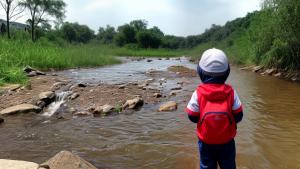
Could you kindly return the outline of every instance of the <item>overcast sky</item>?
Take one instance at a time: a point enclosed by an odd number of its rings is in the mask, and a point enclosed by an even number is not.
[[[227,21],[244,16],[249,12],[260,9],[260,4],[261,0],[65,0],[67,6],[66,21],[75,22],[88,25],[94,30],[98,30],[99,26],[105,26],[108,24],[114,26],[118,26],[136,19],[144,19],[148,21],[150,27],[154,26],[158,26],[164,33],[182,36],[198,34],[202,33],[205,29],[210,27],[213,24],[217,24],[224,25]]]

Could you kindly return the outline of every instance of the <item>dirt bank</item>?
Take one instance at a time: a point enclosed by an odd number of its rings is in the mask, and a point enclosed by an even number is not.
[[[248,66],[240,68],[240,70],[251,71],[253,72],[261,75],[264,76],[269,75],[267,76],[272,76],[283,79],[295,82],[300,82],[300,70],[293,70],[295,71],[281,69],[273,68],[267,68],[262,66],[258,66],[252,65],[253,66]]]

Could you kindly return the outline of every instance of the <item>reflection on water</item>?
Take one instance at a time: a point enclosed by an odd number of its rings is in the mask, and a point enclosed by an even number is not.
[[[8,118],[6,123],[0,127],[1,131],[0,138],[0,158],[8,158],[41,162],[62,150],[70,150],[101,168],[198,168],[198,158],[197,139],[194,131],[196,126],[188,121],[183,110],[186,103],[179,100],[188,100],[192,92],[199,82],[198,78],[193,78],[194,83],[184,86],[184,91],[174,99],[180,102],[179,111],[167,113],[155,112],[155,106],[145,106],[141,111],[131,114],[124,114],[103,118],[84,117],[64,120],[48,119],[42,116],[26,115]],[[249,72],[243,72],[233,68],[229,81],[237,90],[244,104],[245,114],[244,120],[239,126],[237,141],[237,155],[238,167],[242,169],[269,169],[276,168],[283,169],[300,168],[300,85],[271,77],[262,77]],[[76,71],[78,75],[82,73],[86,76],[72,76],[79,81],[90,78],[87,74],[97,72],[96,80],[117,82],[121,79],[114,79],[121,73],[134,75],[125,77],[131,78],[146,79],[142,72],[154,67],[165,70],[170,64],[187,64],[191,66],[187,61],[160,61],[156,60],[150,64],[145,61],[113,66],[102,69]],[[103,73],[108,69],[113,76]],[[70,72],[61,72],[69,76]],[[134,71],[132,64],[136,66]]]

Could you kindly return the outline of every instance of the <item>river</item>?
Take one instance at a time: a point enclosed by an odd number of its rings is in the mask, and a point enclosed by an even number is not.
[[[166,169],[171,168],[198,168],[199,162],[198,157],[197,138],[195,132],[195,125],[188,120],[184,110],[186,103],[200,81],[198,77],[190,78],[171,79],[166,85],[172,85],[181,80],[190,81],[177,96],[171,99],[179,102],[179,109],[174,112],[156,112],[157,105],[145,105],[140,111],[129,114],[122,114],[103,118],[91,117],[74,118],[62,120],[50,120],[43,116],[21,115],[8,118],[6,123],[0,126],[0,158],[6,158],[31,161],[41,163],[62,150],[68,150],[82,157],[99,168],[111,169],[154,168]],[[238,126],[238,134],[236,139],[237,147],[237,164],[239,169],[285,169],[300,168],[300,85],[268,76],[262,76],[233,67],[228,83],[232,84],[239,94],[244,106],[244,119]],[[185,59],[177,60],[161,60],[156,59],[152,62],[142,61],[128,61],[123,64],[95,69],[83,69],[62,71],[57,74],[69,77],[76,81],[85,81],[91,83],[97,83],[101,81],[107,83],[129,82],[135,80],[147,79],[145,72],[150,69],[166,70],[170,65],[182,65],[194,68],[196,67]]]

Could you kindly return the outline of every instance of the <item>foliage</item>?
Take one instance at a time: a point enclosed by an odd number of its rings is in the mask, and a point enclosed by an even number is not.
[[[64,17],[66,3],[62,0],[24,0],[19,4],[24,7],[29,11],[31,17],[32,18],[28,19],[28,23],[30,23],[31,27],[31,31],[32,41],[36,40],[35,34],[35,30],[38,25],[42,23],[44,24],[48,22],[49,17],[52,17],[58,20],[62,20]]]
[[[81,25],[77,23],[73,23],[65,22],[62,27],[61,30],[62,33],[64,38],[66,39],[70,42],[75,42],[86,43],[90,41],[90,40],[94,38],[94,31],[89,28],[89,27],[85,25]]]
[[[20,14],[24,11],[23,8],[20,7],[20,4],[18,0],[0,0],[0,6],[2,7],[5,12],[6,16],[6,28],[7,36],[10,40],[11,37],[10,30],[10,21],[13,19],[17,19]]]
[[[98,31],[97,38],[99,40],[103,43],[108,44],[113,43],[114,38],[116,34],[115,28],[109,25],[107,25],[106,28],[100,27]]]

